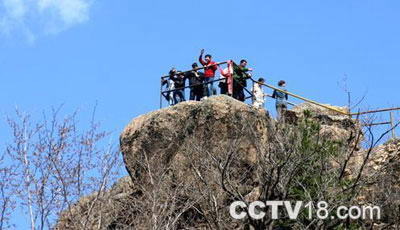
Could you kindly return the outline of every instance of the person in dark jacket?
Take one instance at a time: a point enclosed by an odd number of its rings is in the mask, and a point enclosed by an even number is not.
[[[287,106],[288,94],[286,93],[283,92],[288,90],[286,90],[286,82],[283,80],[282,80],[278,82],[278,86],[280,90],[282,90],[283,91],[274,90],[272,97],[276,99],[276,104],[277,116],[279,120],[283,118],[284,114],[287,109]]]
[[[174,103],[175,104],[185,101],[184,89],[185,85],[185,77],[183,73],[181,72],[177,72],[173,78],[175,89],[173,93]]]
[[[227,84],[228,79],[225,76],[221,75],[220,80],[218,85],[220,89],[220,94],[222,94],[227,95],[228,93],[228,82]]]
[[[204,94],[204,89],[203,85],[204,79],[204,75],[203,73],[198,71],[197,68],[198,68],[198,64],[197,63],[193,63],[192,66],[192,71],[191,71],[187,73],[186,74],[185,78],[189,80],[190,92],[190,100],[194,100],[199,101],[201,100]]]
[[[247,61],[242,59],[239,66],[235,64],[233,66],[233,80],[234,78],[233,85],[233,97],[238,100],[244,102],[245,100],[244,88],[247,87],[247,81],[251,76],[248,72],[253,70],[246,67],[247,65]]]
[[[204,72],[205,82],[207,83],[205,93],[206,91],[206,96],[208,97],[213,95],[216,94],[216,90],[214,87],[214,83],[215,73],[218,68],[218,67],[216,64],[216,62],[212,61],[212,56],[209,54],[205,55],[205,60],[203,60],[204,50],[203,48],[199,57],[199,62],[205,67]]]

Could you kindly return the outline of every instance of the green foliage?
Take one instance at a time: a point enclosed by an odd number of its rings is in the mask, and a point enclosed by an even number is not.
[[[310,201],[316,203],[320,201],[326,201],[332,209],[330,213],[335,213],[336,207],[342,205],[351,206],[350,202],[354,194],[347,192],[343,192],[345,188],[353,184],[353,181],[348,179],[339,179],[341,167],[334,166],[333,162],[339,162],[345,156],[348,149],[343,142],[335,141],[321,137],[321,126],[319,122],[313,119],[313,114],[309,111],[305,111],[304,116],[295,126],[288,124],[283,127],[283,129],[290,129],[290,132],[284,131],[291,134],[287,139],[293,142],[292,144],[296,146],[287,164],[286,170],[293,175],[286,187],[288,194],[284,199],[293,201],[298,200],[306,203]],[[298,226],[299,222],[303,227],[309,224],[315,225],[309,218],[308,210],[304,209],[296,221],[285,219],[280,221],[278,226],[285,228],[289,226]],[[331,229],[357,229],[361,227],[353,223],[348,223],[344,221],[335,222],[329,218],[323,221],[324,226],[337,226]],[[316,218],[314,209],[312,217]]]
[[[320,191],[321,184],[328,185],[332,182],[332,178],[335,174],[329,164],[334,159],[339,156],[340,143],[329,140],[322,140],[319,135],[321,128],[320,124],[310,118],[311,114],[306,111],[304,113],[304,119],[300,121],[297,128],[300,134],[300,142],[298,154],[298,158],[301,159],[301,166],[295,175],[294,180],[295,184],[300,182],[301,186],[294,184],[291,194],[296,198],[301,200],[311,196],[312,197],[316,197]],[[304,188],[308,188],[306,192]]]

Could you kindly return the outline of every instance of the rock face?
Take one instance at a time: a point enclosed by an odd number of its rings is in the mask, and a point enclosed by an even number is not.
[[[229,149],[231,144],[242,137],[240,143],[236,143],[236,147],[240,149],[244,161],[250,164],[256,159],[253,142],[263,142],[267,138],[268,126],[272,125],[272,120],[264,110],[258,110],[238,101],[226,96],[210,97],[209,99],[202,102],[188,102],[147,114],[134,119],[125,129],[120,137],[121,149],[127,169],[134,181],[139,175],[143,175],[141,168],[136,163],[145,161],[144,156],[152,163],[166,165],[170,164],[183,163],[190,153],[185,150],[185,146],[195,144],[211,153],[217,154],[223,154],[224,150]],[[244,129],[253,131],[254,136],[245,137]]]
[[[150,113],[136,118],[126,127],[121,136],[121,148],[127,169],[133,179],[139,172],[141,168],[135,166],[136,158],[146,153],[149,158],[155,156],[161,160],[162,164],[174,163],[176,158],[183,159],[181,148],[188,142],[197,142],[202,146],[207,147],[208,151],[213,153],[227,148],[231,141],[238,137],[245,128],[252,130],[256,136],[243,141],[239,147],[249,163],[253,163],[256,157],[254,152],[255,148],[251,143],[265,143],[267,136],[275,122],[264,110],[259,110],[226,96],[211,97],[204,102],[188,102],[172,107]],[[337,114],[329,110],[308,103],[304,103],[295,107],[286,114],[291,123],[295,123],[304,116],[305,111],[310,112],[312,118],[321,124],[321,137],[331,140],[351,141],[360,133],[361,127],[357,122],[349,117]],[[339,109],[346,111],[346,107],[335,107]]]
[[[134,184],[139,184],[147,191],[154,191],[159,194],[164,190],[171,189],[165,184],[181,186],[179,194],[180,199],[207,196],[213,197],[215,204],[210,205],[207,199],[192,202],[197,204],[196,209],[201,211],[201,215],[192,215],[189,219],[194,225],[186,223],[181,224],[181,228],[196,227],[206,224],[207,220],[203,218],[204,214],[217,215],[212,209],[226,209],[231,202],[229,194],[233,189],[243,195],[245,200],[254,200],[261,195],[259,185],[263,182],[259,174],[262,170],[261,159],[266,150],[259,146],[272,141],[277,122],[269,116],[265,110],[259,110],[226,96],[219,96],[210,98],[202,102],[188,102],[147,114],[134,119],[125,129],[121,135],[120,142],[125,164]],[[318,121],[321,125],[321,134],[323,138],[350,142],[360,128],[355,121],[348,117],[333,114],[325,110],[320,110],[308,104],[303,104],[294,108],[292,112],[292,124],[296,124],[304,115],[305,111],[311,111],[313,120]],[[232,158],[230,163],[235,173],[230,172],[229,185],[224,185],[220,178],[224,177],[223,166],[229,162],[232,152],[236,153]],[[173,212],[186,209],[179,205]],[[158,199],[168,203],[166,196]],[[238,228],[234,223],[226,228]],[[156,181],[162,176],[162,181]],[[223,188],[227,186],[232,188]]]
[[[135,185],[139,183],[142,191],[154,191],[157,195],[156,200],[160,203],[168,203],[170,207],[165,211],[157,210],[157,216],[180,215],[186,215],[186,220],[175,225],[181,228],[199,228],[203,225],[209,225],[208,220],[203,216],[216,216],[216,210],[226,209],[231,201],[227,195],[225,182],[220,179],[225,164],[232,164],[235,176],[230,179],[231,186],[245,194],[250,194],[257,182],[254,168],[257,164],[257,144],[267,141],[269,131],[274,122],[264,110],[259,110],[226,96],[219,96],[210,98],[202,102],[188,102],[164,109],[136,118],[125,129],[120,138],[122,152],[126,167]],[[169,221],[164,219],[151,224],[161,226],[168,225]],[[196,204],[194,208],[187,205],[191,203]],[[143,210],[144,213],[154,212],[150,210]],[[224,212],[226,217],[230,212]],[[157,207],[163,209],[162,205]]]
[[[354,139],[358,137],[362,140],[363,138],[361,129],[361,125],[355,120],[348,116],[336,113],[336,112],[308,103],[303,103],[296,106],[291,110],[287,112],[286,117],[290,120],[295,122],[304,116],[305,111],[311,114],[309,115],[321,125],[321,137],[327,139],[341,141],[355,141]],[[341,111],[348,112],[348,107],[339,107],[335,106],[327,105]]]
[[[201,102],[186,102],[137,117],[127,126],[120,137],[120,144],[126,168],[130,176],[121,181],[112,189],[97,210],[90,214],[91,230],[99,223],[99,216],[105,216],[102,221],[106,229],[151,229],[213,229],[216,223],[229,219],[221,229],[244,229],[240,222],[230,219],[228,209],[233,197],[237,200],[253,201],[261,197],[264,190],[260,187],[263,182],[265,167],[261,158],[268,158],[268,151],[261,146],[272,141],[279,142],[275,137],[276,127],[280,125],[264,110],[257,109],[226,96],[215,96]],[[360,124],[348,117],[332,113],[309,104],[301,104],[286,114],[289,124],[294,125],[306,115],[321,125],[320,134],[324,139],[352,143],[358,138],[363,139]],[[377,148],[367,171],[381,173],[388,170],[384,162],[399,158],[399,142],[394,143]],[[354,169],[358,169],[365,153],[357,143],[354,147],[356,152],[349,165]],[[84,217],[88,201],[93,198],[85,197],[72,209],[75,216],[79,213]],[[70,215],[66,214],[60,220],[60,230],[74,220]],[[277,147],[285,148],[286,143],[276,143]],[[379,196],[384,196],[381,190]],[[350,170],[347,175],[354,173]]]

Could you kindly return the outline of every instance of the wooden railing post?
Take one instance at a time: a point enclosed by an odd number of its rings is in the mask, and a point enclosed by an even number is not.
[[[390,112],[390,122],[392,134],[392,138],[395,139],[396,139],[396,136],[394,122],[394,117],[393,112]]]

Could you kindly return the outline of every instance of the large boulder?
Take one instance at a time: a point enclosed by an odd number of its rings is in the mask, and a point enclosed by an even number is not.
[[[190,155],[192,151],[185,149],[188,145],[200,147],[206,151],[216,156],[226,154],[231,146],[232,142],[235,142],[235,147],[239,149],[242,160],[247,164],[253,164],[256,158],[255,143],[265,141],[267,137],[268,127],[272,125],[272,121],[268,113],[264,110],[255,109],[228,96],[214,96],[202,102],[192,101],[178,104],[178,105],[153,112],[135,118],[125,129],[121,135],[120,139],[121,151],[123,155],[126,167],[129,173],[134,181],[142,177],[146,177],[145,173],[141,171],[141,166],[137,164],[147,161],[151,164],[159,165],[160,164],[167,167],[171,165],[177,166],[177,174],[187,176],[185,164],[187,159],[194,160]],[[246,136],[247,132],[252,132],[253,135]],[[205,156],[198,156],[201,158]]]
[[[96,194],[83,198],[60,218],[60,228],[71,226],[74,221],[88,220],[88,229],[94,229],[100,223],[108,229],[214,229],[244,229],[243,222],[233,220],[229,215],[228,207],[233,200],[253,201],[264,197],[266,190],[261,186],[269,183],[265,178],[273,178],[276,172],[266,170],[269,163],[279,163],[279,157],[271,157],[272,153],[278,153],[287,151],[292,133],[305,116],[319,124],[321,137],[338,142],[344,142],[354,150],[354,156],[350,154],[349,168],[345,175],[350,182],[355,178],[366,153],[358,143],[362,138],[361,126],[356,120],[307,103],[301,104],[287,112],[288,136],[275,134],[283,123],[270,117],[267,111],[253,107],[226,96],[214,96],[200,102],[190,101],[149,113],[133,119],[120,135],[120,147],[129,177],[123,179],[104,195],[101,202],[96,202],[93,209],[93,204]],[[398,180],[393,172],[397,172],[397,163],[388,167],[387,162],[399,162],[399,142],[392,142],[376,148],[363,174],[376,174],[371,180],[381,180],[382,184]],[[371,194],[382,197],[380,200],[387,198],[387,194],[376,186],[366,186],[358,199],[363,203],[374,203]],[[332,168],[339,168],[348,156],[343,155],[331,163]],[[272,146],[279,149],[262,149],[271,142],[276,142]],[[383,180],[387,174],[393,175],[390,180]],[[92,206],[92,213],[86,213]]]
[[[192,101],[181,103],[175,106],[163,109],[135,118],[125,129],[121,135],[120,140],[121,149],[126,167],[134,184],[139,186],[142,196],[137,199],[144,203],[141,213],[145,215],[169,216],[169,218],[184,215],[179,221],[186,220],[174,225],[182,228],[198,227],[210,224],[206,216],[214,216],[214,213],[229,206],[230,202],[226,186],[234,189],[245,195],[251,193],[257,183],[255,172],[258,156],[257,145],[267,141],[269,131],[274,122],[265,110],[256,109],[227,96],[215,96],[201,102]],[[229,181],[230,185],[225,185],[221,179],[224,173],[223,169],[226,164],[232,164]],[[170,224],[169,220],[160,218],[148,225],[156,225],[161,226]],[[151,206],[151,201],[157,203],[157,211],[147,209]],[[162,204],[169,204],[168,209]],[[150,194],[158,194],[150,197]],[[228,227],[233,228],[234,224]]]
[[[257,109],[226,96],[216,96],[201,102],[187,102],[137,117],[126,127],[120,137],[121,149],[126,167],[135,185],[139,185],[144,194],[143,200],[149,199],[145,193],[151,191],[158,194],[157,198],[151,198],[163,203],[173,202],[170,199],[172,193],[181,200],[195,204],[195,210],[186,210],[187,219],[191,223],[182,223],[181,228],[198,227],[210,220],[203,217],[212,214],[214,210],[226,209],[232,201],[232,193],[241,194],[245,200],[252,201],[261,196],[259,185],[264,184],[262,170],[266,151],[260,144],[265,145],[271,141],[280,142],[274,136],[278,122],[271,118],[266,110]],[[331,111],[306,104],[301,104],[290,111],[293,115],[292,124],[296,125],[309,112],[312,119],[321,124],[321,136],[326,139],[349,142],[353,140],[360,129],[356,121],[347,116],[329,113]],[[174,204],[178,207],[170,213],[185,209],[184,205]],[[224,174],[229,175],[229,185],[224,184]],[[224,172],[224,165],[231,164],[230,172]],[[277,147],[285,148],[286,143],[276,143]],[[236,228],[234,220],[228,228]],[[332,161],[332,165],[339,167],[337,163]],[[143,210],[143,213],[149,213],[153,211]],[[210,205],[210,196],[214,202]],[[215,212],[216,216],[222,212]],[[199,215],[193,214],[199,211]]]

